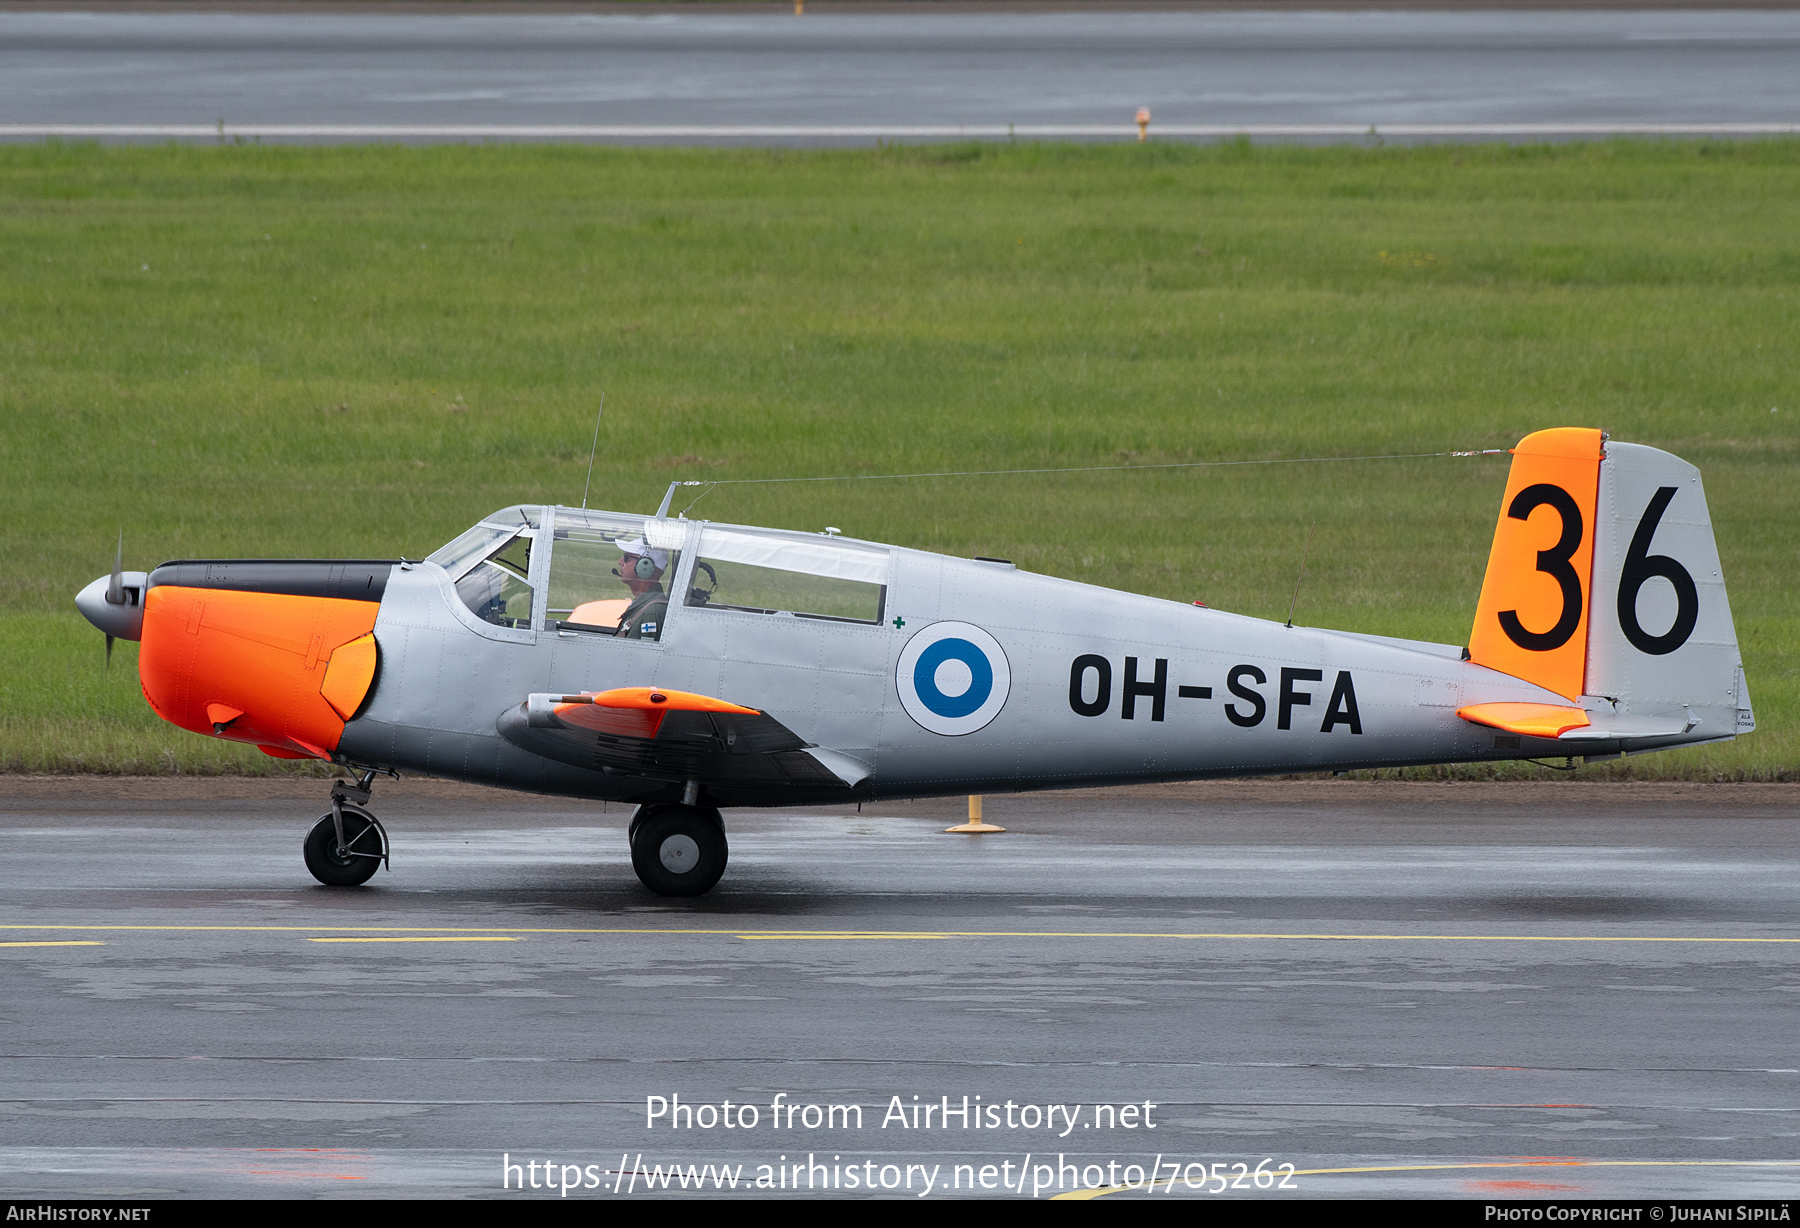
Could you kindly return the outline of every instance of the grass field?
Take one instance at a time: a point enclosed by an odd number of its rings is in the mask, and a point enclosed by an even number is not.
[[[1678,453],[1703,469],[1761,729],[1735,744],[1627,760],[1609,773],[1791,780],[1800,748],[1800,379],[1800,141],[1397,148],[967,146],[807,153],[581,148],[0,147],[0,558],[0,765],[12,770],[269,771],[294,768],[159,724],[137,695],[132,644],[103,672],[100,637],[72,611],[74,590],[108,568],[122,527],[129,567],[181,556],[422,556],[490,509],[523,499],[579,502],[596,402],[607,393],[593,503],[649,511],[670,480],[1441,452],[1508,445],[1540,426],[1591,425]],[[933,549],[1010,557],[1037,571],[1284,618],[1308,525],[1317,524],[1296,621],[1459,643],[1466,639],[1507,462],[1488,456],[1064,475],[716,487],[691,514],[847,533]]]

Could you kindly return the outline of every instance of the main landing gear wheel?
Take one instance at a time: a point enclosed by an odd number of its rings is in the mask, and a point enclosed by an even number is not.
[[[697,897],[712,888],[723,874],[728,860],[728,847],[723,827],[715,812],[687,806],[645,808],[633,819],[629,835],[634,869],[645,886],[660,895],[676,897]]]
[[[326,814],[310,831],[303,844],[304,857],[308,869],[319,882],[332,886],[357,886],[366,882],[382,864],[384,850],[381,832],[373,818],[345,808],[342,814],[343,846],[339,847],[334,815]]]
[[[698,814],[708,819],[723,832],[723,819],[721,814],[716,808],[697,806],[693,807],[668,803],[654,803],[638,806],[629,822],[627,832],[628,846],[635,846],[638,833],[645,821],[658,814],[673,811],[686,811]]]

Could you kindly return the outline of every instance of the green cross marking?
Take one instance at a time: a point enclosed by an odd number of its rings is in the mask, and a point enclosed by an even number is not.
[[[897,628],[902,628],[906,625],[904,619],[900,617],[896,617],[893,621],[894,626]]]

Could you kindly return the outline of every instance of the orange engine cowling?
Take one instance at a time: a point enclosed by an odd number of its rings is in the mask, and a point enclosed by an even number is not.
[[[374,683],[379,657],[373,633],[379,601],[163,583],[153,581],[145,596],[139,672],[145,698],[160,717],[187,730],[256,745],[279,758],[328,758]]]

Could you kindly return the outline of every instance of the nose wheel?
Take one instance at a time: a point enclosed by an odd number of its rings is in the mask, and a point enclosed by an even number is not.
[[[728,860],[728,847],[722,821],[716,810],[689,805],[641,806],[632,819],[628,833],[634,869],[645,886],[657,894],[674,897],[696,897],[711,889],[723,874]]]
[[[364,808],[369,800],[374,769],[362,772],[356,785],[340,780],[334,781],[331,792],[332,809],[320,819],[304,839],[303,852],[307,868],[319,882],[331,886],[356,886],[365,883],[381,865],[388,864],[389,848],[386,832],[374,815]]]

